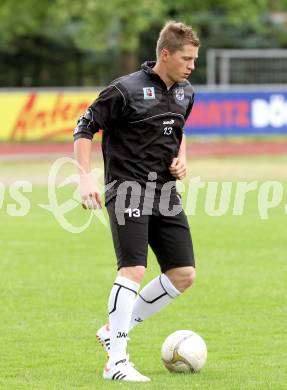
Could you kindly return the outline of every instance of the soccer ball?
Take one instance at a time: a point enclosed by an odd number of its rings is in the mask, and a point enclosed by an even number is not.
[[[207,348],[205,342],[201,336],[190,330],[178,330],[169,335],[163,343],[161,351],[161,356],[164,364],[167,369],[172,372],[196,372],[202,369],[207,359]]]

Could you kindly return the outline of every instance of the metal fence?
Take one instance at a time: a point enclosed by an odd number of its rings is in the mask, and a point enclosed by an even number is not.
[[[283,84],[287,85],[287,49],[209,49],[207,53],[207,85],[246,85],[255,84],[259,85],[280,86]]]

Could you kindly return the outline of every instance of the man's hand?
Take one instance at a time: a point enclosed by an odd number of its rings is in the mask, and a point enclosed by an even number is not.
[[[98,189],[92,177],[92,174],[80,174],[80,191],[82,207],[85,209],[93,209],[102,208],[102,203],[100,194]]]
[[[172,163],[169,168],[169,169],[171,173],[175,178],[180,180],[184,178],[186,175],[186,163],[181,159],[177,157],[175,158],[173,158]]]

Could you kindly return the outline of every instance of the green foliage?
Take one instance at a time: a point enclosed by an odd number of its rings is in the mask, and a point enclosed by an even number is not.
[[[220,47],[232,48],[237,47],[247,48],[258,47],[287,47],[287,23],[275,24],[269,15],[273,11],[279,12],[286,10],[287,0],[256,0],[252,1],[246,0],[176,0],[144,0],[140,1],[120,0],[84,0],[80,1],[70,0],[2,0],[0,6],[0,54],[3,58],[0,67],[0,73],[7,75],[0,85],[30,85],[26,80],[31,79],[31,85],[57,85],[63,77],[62,85],[83,85],[104,84],[121,73],[136,68],[141,58],[154,58],[155,45],[159,30],[166,20],[171,19],[179,20],[192,24],[201,37],[201,49],[200,70],[194,74],[195,82],[205,82],[205,48]],[[66,67],[65,76],[57,77],[54,70],[54,54],[63,51],[70,63],[56,63],[62,68]],[[76,71],[70,71],[72,58],[77,62]],[[50,55],[42,56],[43,45],[49,48]],[[48,75],[46,79],[40,76],[44,73]],[[38,70],[30,71],[35,65]],[[22,72],[18,71],[21,66]]]
[[[140,33],[149,29],[150,25],[155,22],[163,20],[165,8],[164,3],[160,0],[147,0],[130,2],[129,0],[114,0],[106,2],[98,0],[84,0],[80,2],[72,2],[68,0],[57,0],[52,12],[53,20],[56,26],[62,30],[69,31],[70,35],[77,46],[82,49],[84,48],[93,51],[98,50],[105,51],[110,48],[115,49],[122,49],[132,51],[138,49]]]
[[[23,0],[19,1],[15,0],[2,0],[0,6],[0,28],[1,44],[8,42],[12,42],[22,36],[46,35],[49,28],[49,23],[51,22],[47,16],[49,13],[49,9],[54,6],[54,0]]]

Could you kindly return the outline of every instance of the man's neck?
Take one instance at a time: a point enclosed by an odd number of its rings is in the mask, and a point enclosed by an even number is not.
[[[161,79],[163,80],[166,85],[167,89],[170,89],[171,87],[174,83],[174,81],[169,78],[160,63],[156,62],[155,66],[153,67],[153,71],[157,74],[158,74]]]

